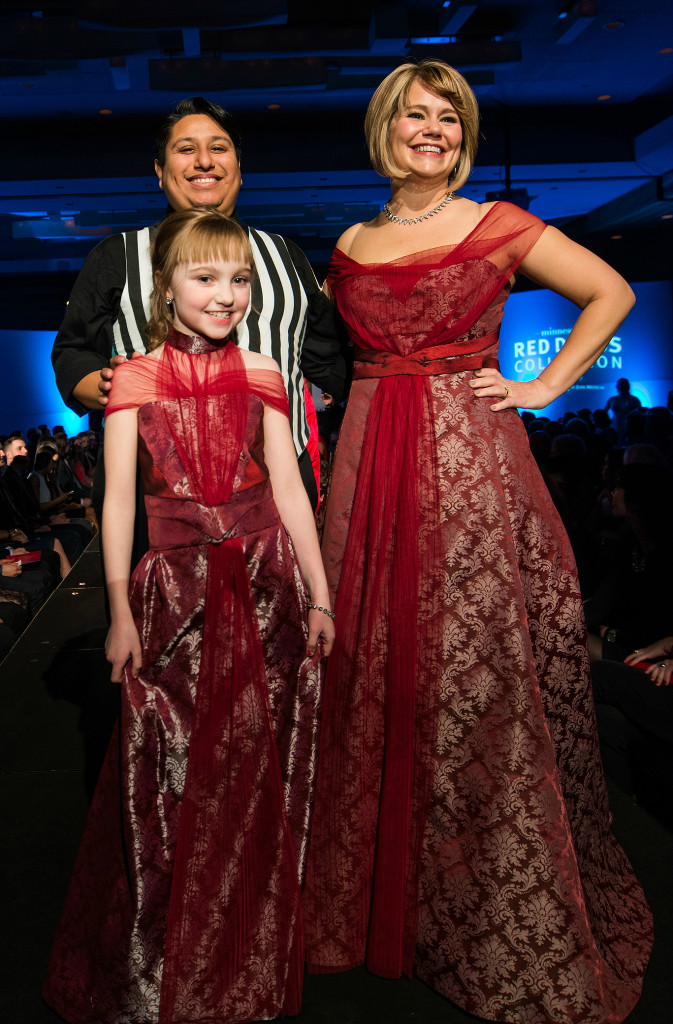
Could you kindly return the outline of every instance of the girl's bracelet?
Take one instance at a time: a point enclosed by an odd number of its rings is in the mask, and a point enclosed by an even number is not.
[[[312,609],[320,611],[326,615],[333,620],[335,619],[335,613],[330,610],[319,605],[314,603],[309,605],[309,609]]]

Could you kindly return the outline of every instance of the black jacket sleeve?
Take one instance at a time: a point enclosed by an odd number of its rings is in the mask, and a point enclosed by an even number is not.
[[[113,349],[113,325],[117,317],[126,277],[124,241],[121,235],[114,235],[99,243],[88,255],[72,290],[64,319],[56,337],[52,352],[52,359],[57,385],[65,403],[81,416],[90,411],[75,399],[72,394],[74,388],[83,377],[108,365]]]
[[[308,297],[307,325],[302,347],[300,367],[307,380],[335,398],[338,403],[345,397],[350,377],[350,366],[348,338],[332,303],[321,290],[306,256],[299,247],[290,240],[286,240],[290,255]]]

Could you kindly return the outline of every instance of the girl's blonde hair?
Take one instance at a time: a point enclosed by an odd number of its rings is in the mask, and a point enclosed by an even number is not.
[[[410,88],[415,81],[420,81],[427,89],[449,100],[460,118],[463,136],[459,160],[450,178],[451,188],[455,190],[465,184],[471,172],[478,145],[479,111],[475,95],[463,76],[443,61],[435,59],[428,59],[415,63],[406,63],[399,66],[382,81],[370,101],[365,118],[365,133],[373,167],[382,176],[397,179],[406,177],[407,172],[402,171],[394,162],[389,135],[390,124],[406,105]]]
[[[150,302],[150,318],[146,327],[149,351],[162,344],[173,321],[173,313],[165,296],[177,266],[186,263],[206,263],[213,260],[236,261],[247,264],[254,270],[253,252],[247,233],[238,222],[213,209],[188,209],[171,214],[160,225],[152,243],[151,256],[154,285]]]

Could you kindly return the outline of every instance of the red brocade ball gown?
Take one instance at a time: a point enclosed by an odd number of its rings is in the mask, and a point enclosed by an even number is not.
[[[204,340],[172,332],[159,358],[141,357],[117,368],[108,410],[138,407],[139,452],[149,517],[150,549],[132,575],[130,601],[143,649],[143,668],[136,680],[127,668],[122,687],[122,713],[96,791],[49,966],[44,998],[68,1021],[77,1024],[227,1024],[299,1012],[304,958],[300,882],[304,869],[316,752],[320,665],[306,656],[307,595],[292,548],[275,506],[264,461],[262,417],[265,403],[288,413],[283,380],[276,371],[247,370],[234,343],[215,350]]]
[[[517,411],[495,412],[467,386],[474,368],[495,363],[500,322],[510,277],[545,228],[540,220],[506,203],[497,203],[462,242],[380,264],[360,265],[337,249],[328,281],[357,349],[354,381],[336,453],[322,551],[335,601],[337,637],[325,680],[319,767],[305,899],[308,965],[315,972],[344,970],[363,963],[380,976],[416,975],[467,1011],[485,1019],[525,1024],[622,1022],[638,999],[652,938],[650,911],[625,855],[610,833],[610,817],[597,744],[581,601],[571,548],[533,459]]]

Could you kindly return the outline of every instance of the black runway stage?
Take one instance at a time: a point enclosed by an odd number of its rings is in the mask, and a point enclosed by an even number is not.
[[[4,1024],[57,1024],[60,1019],[41,1000],[40,990],[51,943],[86,815],[88,802],[115,714],[116,694],[102,650],[106,629],[98,548],[94,541],[0,666],[3,732],[0,747],[2,782],[3,941],[3,983],[0,989],[0,1021]],[[654,912],[656,941],[641,1000],[628,1020],[629,1024],[670,1024],[673,1015],[673,835],[614,786],[610,787],[616,834],[630,858]],[[342,974],[306,977],[303,1009],[296,1024],[462,1024],[477,1019],[465,1014],[417,980],[390,981],[376,978],[362,968]]]

